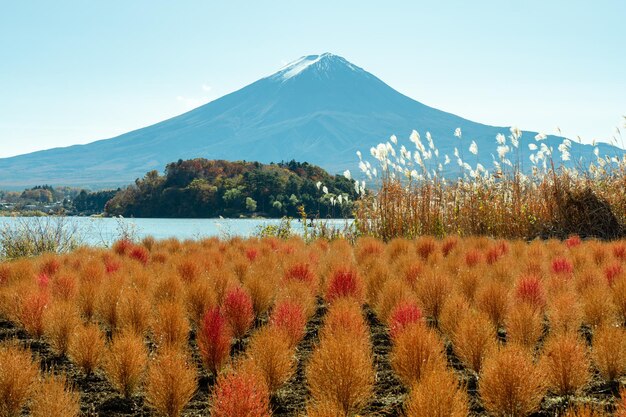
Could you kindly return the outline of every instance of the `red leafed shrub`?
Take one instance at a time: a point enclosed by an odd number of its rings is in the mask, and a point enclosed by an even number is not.
[[[284,332],[288,338],[292,346],[297,345],[304,336],[306,323],[306,317],[301,305],[288,299],[280,302],[275,306],[270,319],[270,324]]]
[[[305,283],[306,285],[314,291],[317,289],[317,278],[315,274],[309,264],[303,262],[299,262],[292,265],[287,268],[284,273],[284,279],[288,281],[297,281]]]
[[[454,237],[449,237],[444,240],[442,244],[441,249],[443,256],[446,257],[455,249],[458,244],[458,238]]]
[[[620,263],[614,263],[614,264],[607,266],[604,270],[604,275],[609,285],[612,285],[615,280],[623,271],[622,267]]]
[[[50,279],[49,275],[44,272],[43,272],[38,275],[36,279],[38,285],[41,290],[43,290],[47,289],[50,281]]]
[[[619,243],[614,245],[612,249],[613,255],[616,258],[622,261],[626,259],[626,245],[622,244],[623,243]]]
[[[44,324],[43,319],[44,313],[49,303],[49,297],[47,293],[43,292],[39,292],[30,295],[25,299],[21,307],[20,318],[21,323],[25,330],[34,337],[39,338],[42,336],[44,329]]]
[[[543,287],[540,278],[534,275],[529,275],[521,278],[517,283],[515,290],[515,295],[517,299],[530,305],[537,309],[543,309],[546,304],[546,299]]]
[[[112,248],[115,253],[119,255],[124,255],[134,246],[132,242],[130,240],[126,239],[122,239],[117,241],[113,244]]]
[[[392,339],[396,339],[409,325],[419,322],[422,318],[422,310],[414,303],[406,301],[398,304],[392,311],[389,321],[389,326]]]
[[[331,274],[326,294],[326,301],[331,302],[339,298],[352,298],[361,303],[364,301],[364,286],[361,278],[355,270],[347,267],[342,267],[334,270]]]
[[[480,251],[476,250],[471,250],[465,254],[465,262],[468,267],[473,267],[477,265],[477,264],[481,262],[481,255]]]
[[[229,357],[231,346],[231,332],[225,317],[222,314],[218,308],[213,308],[206,312],[203,319],[202,324],[198,331],[197,341],[200,354],[204,363],[208,370],[214,374],[218,372]]]
[[[240,338],[246,333],[251,326],[254,320],[253,302],[251,296],[242,287],[234,286],[227,290],[223,303],[223,313],[231,327],[234,338]]]
[[[579,246],[582,242],[581,238],[577,235],[573,235],[566,239],[565,241],[565,245],[569,248],[573,248]]]
[[[141,246],[135,246],[130,250],[129,257],[138,261],[144,265],[148,264],[149,257],[149,253],[147,249]]]
[[[245,255],[247,259],[251,262],[253,262],[258,256],[258,250],[255,248],[247,248],[245,251]]]
[[[551,270],[556,274],[569,274],[573,273],[574,268],[572,263],[566,258],[562,257],[558,257],[553,259],[551,265]]]
[[[417,241],[417,252],[423,260],[427,260],[430,255],[436,250],[436,243],[434,239],[430,237],[425,237]]]
[[[118,271],[121,267],[121,263],[111,258],[107,257],[104,261],[105,265],[105,270],[107,274],[112,274]]]
[[[260,376],[254,373],[240,370],[223,375],[218,379],[212,399],[211,417],[270,417],[269,402],[269,393],[268,389]]]
[[[40,272],[49,276],[51,276],[55,275],[58,271],[60,269],[61,265],[58,259],[54,258],[51,258],[44,261],[40,269]]]
[[[494,246],[489,249],[486,254],[486,260],[489,265],[491,265],[498,261],[502,257],[506,255],[509,251],[509,247],[508,243],[504,241],[500,241]]]

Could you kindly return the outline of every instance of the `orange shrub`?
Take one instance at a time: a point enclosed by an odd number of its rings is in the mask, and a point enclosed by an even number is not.
[[[44,318],[44,335],[49,342],[51,347],[57,354],[62,355],[67,353],[71,337],[75,330],[81,323],[78,314],[73,305],[65,301],[59,301],[54,303],[45,311]]]
[[[593,327],[599,327],[605,325],[610,325],[615,323],[617,319],[617,314],[616,309],[612,302],[611,295],[608,288],[604,286],[597,285],[586,290],[584,295],[582,298],[584,323]]]
[[[389,321],[389,327],[391,336],[394,340],[408,327],[413,324],[418,323],[422,320],[422,311],[415,303],[407,302],[401,302],[396,305],[391,314]]]
[[[286,281],[295,281],[300,282],[304,284],[310,289],[313,294],[317,293],[318,286],[319,284],[319,280],[314,270],[310,264],[305,262],[298,262],[290,264],[286,267],[282,278]]]
[[[527,275],[521,277],[518,281],[515,288],[515,295],[517,300],[528,304],[538,310],[543,310],[546,304],[546,295],[540,278],[535,275]]]
[[[209,280],[204,278],[199,278],[190,283],[186,288],[186,308],[191,321],[196,326],[200,326],[205,313],[211,308],[217,306],[217,297],[215,293],[215,290]]]
[[[83,281],[80,286],[78,291],[77,302],[82,315],[86,321],[91,321],[95,314],[99,292],[99,283],[95,281]]]
[[[508,311],[508,293],[507,289],[503,284],[496,282],[488,282],[479,289],[476,296],[476,305],[478,309],[486,314],[490,319],[494,327],[497,329],[503,324]]]
[[[197,338],[198,348],[204,364],[211,373],[216,374],[221,368],[228,358],[230,354],[232,333],[225,318],[217,307],[206,312],[201,326],[198,330]]]
[[[453,293],[445,302],[442,308],[439,321],[439,327],[444,334],[451,338],[452,338],[455,333],[462,318],[465,317],[470,309],[470,304],[464,296],[456,293]]]
[[[474,301],[476,293],[480,285],[482,275],[479,271],[472,269],[461,269],[458,273],[458,285],[461,292],[469,301]]]
[[[443,367],[439,367],[429,372],[425,373],[418,383],[413,386],[406,401],[405,412],[405,417],[423,417],[427,416],[440,417],[467,417],[469,412],[468,397],[463,387],[460,387],[455,375],[450,371]]]
[[[413,295],[410,287],[401,279],[394,278],[387,281],[383,286],[376,305],[375,308],[378,318],[384,323],[388,323],[391,314],[394,308],[401,302],[414,301],[414,295]]]
[[[189,363],[183,354],[177,351],[171,351],[163,350],[153,359],[151,359],[146,376],[145,391],[145,398],[148,405],[152,408],[156,410],[158,414],[167,417],[177,417],[181,415],[183,410],[193,396],[197,388],[197,376],[195,367]]]
[[[532,352],[543,333],[543,315],[532,305],[525,303],[516,303],[510,310],[505,322],[507,334],[507,343],[517,344],[524,348],[528,349]]]
[[[241,369],[222,375],[218,380],[213,394],[210,401],[211,405],[211,417],[270,417],[271,415],[269,408],[269,392],[262,379],[256,374],[245,369]]]
[[[305,334],[306,318],[301,305],[287,299],[276,304],[270,317],[270,325],[275,327],[284,333],[291,346],[294,347],[301,341]]]
[[[514,345],[503,349],[486,359],[479,380],[479,392],[486,410],[494,416],[524,417],[538,410],[545,393],[545,388],[542,374],[535,364],[533,364],[532,357],[524,350]]]
[[[37,292],[26,296],[21,306],[19,315],[20,323],[29,334],[36,338],[40,338],[43,334],[44,330],[44,313],[49,304],[50,300],[48,293],[41,290]]]
[[[60,298],[67,301],[73,299],[76,294],[76,280],[72,275],[63,274],[55,277],[52,281],[51,290],[54,297]]]
[[[430,315],[437,323],[438,321],[441,310],[452,288],[452,285],[449,277],[440,271],[434,271],[424,275],[418,281],[416,287],[416,294],[421,303],[424,308],[426,314]]]
[[[477,373],[481,371],[484,361],[495,349],[497,345],[496,337],[496,333],[488,318],[482,313],[472,311],[462,318],[452,338],[454,352],[465,366]]]
[[[410,387],[419,380],[426,373],[437,367],[445,367],[446,360],[442,343],[433,331],[429,330],[423,323],[417,323],[409,326],[402,332],[394,342],[391,352],[390,359],[392,367],[394,371],[400,380],[406,387]]]
[[[604,410],[595,408],[589,405],[578,405],[580,406],[571,407],[564,413],[563,417],[608,417],[609,415]]]
[[[315,314],[317,306],[317,301],[315,297],[308,289],[305,284],[297,282],[288,282],[281,285],[276,297],[275,304],[277,305],[283,302],[287,301],[299,304],[302,308],[305,317],[308,319]]]
[[[367,302],[374,307],[376,305],[380,294],[384,285],[391,277],[391,273],[388,265],[383,261],[379,259],[376,259],[371,261],[367,269],[363,271],[363,275],[366,282],[367,294]]]
[[[99,365],[105,350],[105,340],[101,331],[97,325],[92,324],[77,327],[70,340],[68,352],[70,359],[88,375],[92,373]]]
[[[614,305],[618,320],[622,325],[626,324],[626,277],[620,277],[615,280],[612,286],[611,291],[612,300]]]
[[[146,296],[139,291],[134,289],[129,289],[121,294],[118,307],[120,328],[124,330],[129,330],[140,336],[144,335],[147,331],[150,324],[151,308],[150,303]]]
[[[357,343],[365,345],[369,343],[369,328],[363,317],[363,313],[359,304],[351,298],[340,299],[331,305],[324,319],[324,324],[320,332],[320,338],[344,336],[353,340]]]
[[[595,330],[593,337],[592,350],[592,359],[595,366],[604,380],[609,381],[615,380],[626,373],[626,332],[622,327],[605,326]]]
[[[347,415],[339,405],[335,403],[327,402],[318,403],[312,404],[308,404],[306,410],[306,417],[347,417]]]
[[[152,324],[152,331],[158,348],[176,349],[181,350],[187,347],[189,331],[189,324],[187,320],[184,307],[178,302],[171,302],[165,301],[158,306],[154,320]]]
[[[107,326],[112,332],[117,329],[119,316],[118,308],[120,297],[121,296],[124,282],[124,278],[119,275],[112,277],[101,287],[96,307],[96,312],[103,324]]]
[[[295,354],[286,335],[276,328],[271,326],[262,328],[252,336],[246,351],[247,357],[258,370],[270,392],[274,393],[292,376],[295,371]]]
[[[330,337],[322,340],[312,354],[306,369],[306,377],[312,398],[316,402],[333,404],[342,410],[344,414],[357,413],[363,408],[372,396],[375,377],[369,345],[364,346],[349,338],[343,337]]]
[[[236,338],[240,338],[248,331],[252,324],[254,319],[253,304],[250,295],[242,288],[238,286],[234,286],[226,291],[223,303],[223,313],[229,324],[233,332],[233,336]]]
[[[582,316],[583,318],[582,308],[575,293],[567,291],[556,296],[549,305],[547,309],[547,314],[551,334],[569,333],[572,332],[576,333],[582,324]]]
[[[80,395],[72,389],[64,375],[47,374],[37,385],[30,406],[30,415],[33,417],[47,417],[51,416],[78,417],[80,414]]]
[[[275,298],[277,286],[275,280],[270,278],[266,274],[252,273],[247,276],[244,282],[244,286],[250,295],[253,303],[253,308],[256,315],[259,316],[263,314],[269,310]]]
[[[549,389],[557,395],[572,395],[577,393],[581,390],[589,383],[591,378],[590,367],[590,362],[586,345],[574,334],[570,333],[551,338],[545,345],[540,364],[546,377]]]
[[[141,382],[147,363],[148,357],[148,353],[142,337],[135,334],[129,331],[126,331],[114,337],[104,356],[103,367],[108,380],[125,398],[130,398],[136,391]]]
[[[39,372],[39,367],[32,359],[30,351],[23,349],[15,344],[4,343],[0,345],[0,415],[11,417],[20,415],[22,408],[32,392]]]

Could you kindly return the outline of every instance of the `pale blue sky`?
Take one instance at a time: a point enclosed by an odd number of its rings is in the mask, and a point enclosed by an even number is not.
[[[163,120],[235,90],[277,70],[282,65],[303,55],[332,52],[373,73],[392,87],[425,104],[486,124],[511,125],[553,134],[557,125],[569,136],[581,135],[587,143],[594,139],[608,141],[626,113],[626,0],[428,1],[263,1],[162,1],[148,0],[66,1],[0,0],[0,157],[107,138]]]

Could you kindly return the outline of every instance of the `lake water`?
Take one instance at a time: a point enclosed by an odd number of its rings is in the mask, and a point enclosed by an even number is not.
[[[76,226],[84,242],[91,245],[109,245],[118,238],[125,231],[129,231],[139,239],[149,236],[159,239],[176,238],[180,240],[191,239],[198,239],[215,236],[220,237],[238,236],[245,237],[253,236],[260,227],[267,225],[280,225],[281,219],[158,219],[136,218],[122,219],[114,218],[67,217],[63,220]],[[0,217],[0,228],[17,224],[21,221],[37,221],[37,218],[5,217]],[[303,230],[303,224],[297,220],[291,220],[292,232],[301,234]],[[345,219],[328,219],[328,224],[343,229],[346,223]],[[44,220],[50,218],[39,218]]]

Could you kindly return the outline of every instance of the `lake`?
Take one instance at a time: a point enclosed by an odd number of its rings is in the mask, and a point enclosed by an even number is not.
[[[159,239],[176,238],[180,240],[191,239],[198,239],[215,236],[220,237],[238,236],[245,237],[253,236],[259,227],[266,225],[280,225],[281,219],[172,219],[128,218],[66,217],[65,220],[76,226],[85,243],[92,245],[109,245],[119,237],[123,231],[128,231],[140,239],[149,236]],[[32,221],[37,218],[9,217],[0,217],[0,228],[9,225],[14,225],[21,221]],[[303,231],[302,223],[296,219],[291,221],[292,230],[300,235]],[[347,223],[345,219],[328,219],[328,224],[341,228]]]

